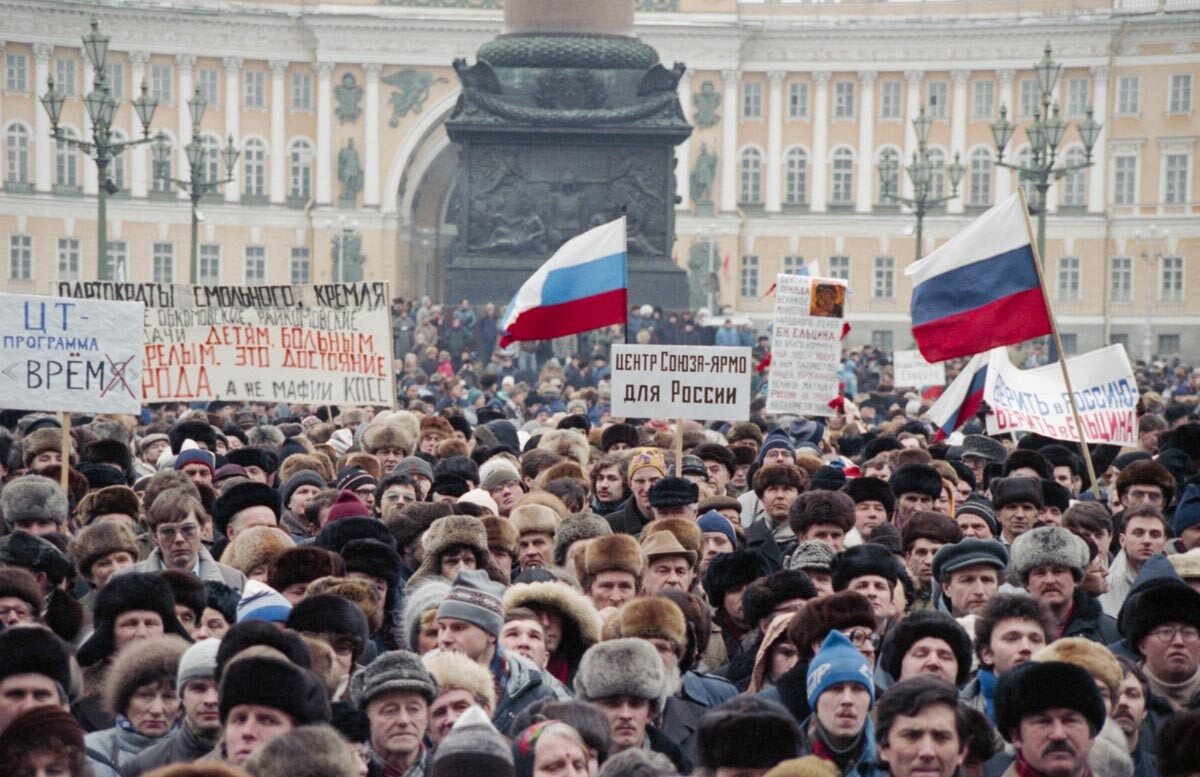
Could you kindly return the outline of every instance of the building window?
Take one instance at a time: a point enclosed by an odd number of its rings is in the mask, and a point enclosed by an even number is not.
[[[266,195],[266,147],[264,142],[257,138],[251,138],[245,141],[243,148],[243,163],[244,195],[251,197],[261,197]]]
[[[850,276],[850,257],[842,255],[830,256],[829,262],[828,277],[843,280],[849,282]]]
[[[1170,205],[1183,205],[1188,203],[1188,176],[1190,165],[1190,154],[1167,154],[1164,159],[1164,203]]]
[[[927,116],[934,119],[946,119],[948,115],[949,89],[948,81],[932,81],[927,84]]]
[[[27,185],[29,181],[29,132],[23,125],[14,123],[9,126],[5,134],[5,181],[7,185]]]
[[[28,79],[27,58],[24,54],[8,53],[5,58],[6,66],[6,92],[13,93],[23,93],[28,91]]]
[[[77,60],[60,58],[55,60],[55,80],[56,92],[65,97],[75,97],[77,93],[76,77],[77,69]]]
[[[121,281],[126,280],[127,256],[127,243],[123,241],[109,241],[107,254],[98,267],[98,279],[102,281]]]
[[[15,280],[31,280],[33,263],[33,238],[29,235],[11,235],[10,240],[10,279]]]
[[[219,94],[220,74],[216,69],[206,68],[202,68],[197,71],[197,86],[202,97],[206,100],[208,108],[218,108]]]
[[[294,199],[306,200],[311,196],[313,151],[311,143],[303,139],[293,141],[289,150],[289,196]]]
[[[871,334],[871,341],[874,348],[890,353],[893,349],[893,332],[889,330],[874,330]]]
[[[973,118],[991,120],[995,113],[994,103],[995,99],[995,82],[991,80],[973,81],[972,110]]]
[[[834,118],[845,119],[853,118],[855,114],[855,81],[839,81],[834,83],[834,109],[833,114]]]
[[[293,110],[313,110],[313,82],[312,75],[307,73],[294,73],[291,79],[291,102]]]
[[[1080,259],[1076,257],[1061,257],[1058,261],[1058,268],[1056,294],[1056,300],[1063,302],[1078,302],[1080,295]]]
[[[785,255],[783,258],[782,273],[789,275],[798,275],[805,268],[804,257],[796,255]]]
[[[1180,347],[1181,339],[1178,334],[1161,334],[1157,336],[1157,356],[1168,356],[1180,353]]]
[[[945,159],[945,154],[940,148],[932,148],[928,150],[928,155],[931,167],[930,174],[930,183],[929,192],[931,197],[936,198],[940,198],[944,196],[946,188]]]
[[[152,272],[153,282],[163,284],[174,283],[174,243],[155,242],[152,248]]]
[[[787,205],[801,205],[807,203],[807,153],[802,148],[793,148],[786,154],[786,175],[785,198]]]
[[[1138,202],[1137,191],[1137,181],[1138,157],[1129,155],[1114,157],[1114,186],[1113,199],[1114,205],[1134,205]]]
[[[899,186],[900,174],[899,154],[895,149],[885,148],[880,151],[877,160],[878,168],[881,172],[880,179],[880,188],[878,202],[885,205],[892,205],[896,204],[895,198],[900,196]],[[887,162],[894,162],[895,166],[885,178],[882,173]]]
[[[872,299],[892,299],[895,295],[894,279],[895,273],[895,261],[893,257],[887,256],[874,257],[873,268]]]
[[[1183,300],[1183,258],[1179,256],[1163,256],[1161,260],[1160,269],[1159,300],[1163,302],[1179,302]]]
[[[57,186],[63,189],[75,189],[79,188],[78,175],[78,153],[75,147],[63,141],[55,141],[56,151],[56,177],[55,182]],[[60,134],[65,138],[75,138],[77,134],[74,129],[67,127],[60,127]]]
[[[902,89],[902,81],[881,81],[880,88],[880,119],[901,119],[903,114]]]
[[[1170,79],[1169,112],[1175,114],[1189,113],[1191,109],[1192,97],[1192,76],[1188,74],[1173,74]]]
[[[172,103],[172,69],[170,65],[162,64],[152,64],[151,69],[150,91],[152,97],[162,103]]]
[[[740,161],[740,186],[739,201],[744,204],[757,204],[761,202],[762,178],[762,155],[757,149],[747,148],[742,151]]]
[[[220,246],[216,244],[201,244],[198,250],[198,283],[204,285],[215,285],[220,283]]]
[[[1113,257],[1110,261],[1110,301],[1127,303],[1132,301],[1132,288],[1133,278],[1131,257]]]
[[[788,84],[788,118],[795,119],[807,119],[809,116],[809,84],[804,82],[793,82]]]
[[[1090,106],[1090,84],[1088,79],[1081,78],[1067,80],[1067,97],[1066,108],[1067,115],[1074,117],[1083,117]]]
[[[969,183],[967,195],[967,205],[974,207],[985,207],[991,205],[992,197],[992,171],[993,167],[990,153],[985,149],[980,148],[971,153],[969,163]]]
[[[756,82],[748,82],[743,84],[742,93],[742,119],[761,119],[763,116],[763,87],[762,83]]]
[[[740,271],[740,295],[744,297],[753,298],[758,296],[759,291],[759,257],[755,255],[747,255],[742,257]]]
[[[1062,333],[1060,336],[1064,355],[1070,356],[1078,354],[1078,336],[1074,333]]]
[[[59,238],[57,250],[58,280],[79,280],[81,276],[80,241],[76,238]]]
[[[266,101],[265,73],[258,71],[245,71],[244,75],[245,101],[245,108],[252,109],[265,109]]]
[[[311,266],[309,250],[307,247],[294,247],[291,249],[290,266],[290,282],[293,284],[307,284],[311,282]]]
[[[1130,338],[1128,333],[1110,333],[1109,344],[1114,345],[1118,345],[1124,348],[1128,351],[1130,346]]]
[[[119,101],[124,99],[125,94],[124,77],[124,63],[106,63],[105,68],[105,81],[113,98]]]
[[[854,154],[850,149],[842,147],[836,150],[833,155],[832,184],[830,204],[837,205],[852,205],[854,198]]]
[[[266,280],[266,254],[264,246],[246,246],[245,251],[245,285],[264,285]]]
[[[1041,94],[1038,82],[1034,79],[1024,79],[1019,82],[1018,89],[1018,118],[1031,118],[1040,108],[1040,100]]]
[[[1117,113],[1123,115],[1136,115],[1139,111],[1139,91],[1140,79],[1136,76],[1121,76],[1117,82]]]
[[[220,152],[221,148],[220,140],[216,135],[208,134],[201,137],[201,142],[204,158],[201,174],[205,182],[214,182],[222,180],[222,164]],[[213,188],[209,188],[203,193],[207,194],[216,192]]]
[[[1086,193],[1087,168],[1080,167],[1068,173],[1063,179],[1062,192],[1062,205],[1066,207],[1084,207],[1086,203]],[[1068,167],[1075,165],[1081,165],[1085,162],[1086,154],[1080,146],[1073,146],[1066,151],[1065,162]]]

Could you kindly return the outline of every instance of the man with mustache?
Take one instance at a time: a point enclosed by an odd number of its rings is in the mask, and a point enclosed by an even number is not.
[[[1088,759],[1096,737],[1105,720],[1105,708],[1100,692],[1088,671],[1077,665],[1058,661],[1038,662],[1031,661],[1020,665],[1001,678],[997,683],[996,696],[997,729],[1016,751],[1016,757],[1002,777],[1083,777],[1090,774]]]
[[[1001,534],[999,538],[1006,546],[1011,546],[1019,536],[1031,529],[1044,506],[1043,492],[1039,480],[1020,476],[1013,476],[994,480],[991,485],[992,498],[997,520],[1001,526]]]
[[[1152,737],[1141,737],[1141,728],[1147,716],[1147,701],[1149,694],[1149,686],[1145,674],[1135,662],[1123,656],[1118,656],[1117,660],[1123,672],[1123,678],[1117,698],[1113,701],[1112,719],[1120,727],[1128,742],[1128,749],[1134,764],[1134,777],[1152,777],[1158,773]]]
[[[1089,551],[1084,540],[1062,527],[1044,526],[1023,533],[1011,546],[1011,567],[1016,577],[1032,596],[1043,601],[1049,608],[1056,622],[1055,638],[1075,636],[1087,638],[1105,645],[1112,644],[1121,638],[1113,618],[1104,614],[1098,601],[1087,596],[1080,585],[1089,561]]]

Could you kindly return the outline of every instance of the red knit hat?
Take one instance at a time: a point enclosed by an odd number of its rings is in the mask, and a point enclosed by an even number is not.
[[[328,514],[327,525],[348,517],[363,517],[370,518],[371,514],[366,507],[354,492],[347,490],[341,490]]]

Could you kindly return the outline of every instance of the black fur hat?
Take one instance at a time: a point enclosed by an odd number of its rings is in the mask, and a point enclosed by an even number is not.
[[[876,477],[859,477],[848,482],[843,490],[856,504],[867,501],[877,501],[883,504],[888,518],[892,517],[895,505],[895,496],[887,481]]]
[[[1081,666],[1062,662],[1044,662],[1030,661],[1019,665],[1000,677],[995,690],[995,707],[997,728],[1006,741],[1010,741],[1013,730],[1018,729],[1023,717],[1056,708],[1068,708],[1079,712],[1089,721],[1093,737],[1101,729],[1106,717],[1105,707],[1095,681],[1090,673]]]
[[[833,587],[835,591],[844,590],[854,578],[866,575],[877,575],[886,579],[894,586],[900,578],[901,566],[899,561],[892,552],[882,545],[869,542],[845,550],[836,556],[831,566]]]
[[[961,625],[949,614],[934,610],[918,610],[909,614],[897,623],[882,646],[879,665],[895,679],[899,680],[904,656],[915,643],[926,637],[942,639],[953,651],[956,659],[957,669],[955,685],[961,687],[968,679],[972,662],[972,640]]]
[[[736,550],[732,552],[717,555],[710,562],[703,581],[703,585],[712,606],[719,608],[723,606],[725,594],[729,589],[742,585],[747,585],[760,578],[771,574],[772,570],[771,562],[767,557],[755,550]]]
[[[763,618],[767,617],[781,603],[791,599],[812,599],[819,595],[814,585],[804,572],[797,570],[784,570],[773,573],[750,584],[743,594],[743,617],[747,624],[756,624]]]
[[[629,424],[623,423],[616,423],[605,428],[601,434],[600,441],[600,447],[602,451],[607,453],[614,445],[624,443],[630,448],[636,448],[641,444],[637,428]]]
[[[701,718],[696,739],[699,766],[714,773],[722,767],[737,769],[768,769],[783,761],[796,758],[803,743],[799,726],[786,709],[775,703],[752,696],[738,696],[709,711]]]
[[[175,423],[167,432],[172,453],[178,456],[185,440],[190,439],[194,440],[198,443],[204,443],[210,451],[216,451],[216,430],[207,422],[192,420],[188,420]]]
[[[113,576],[98,592],[94,612],[95,631],[80,648],[76,656],[81,666],[87,667],[113,655],[116,651],[114,631],[116,621],[121,614],[135,610],[149,611],[158,614],[162,621],[165,634],[174,634],[190,641],[190,635],[176,618],[174,593],[167,581],[155,573],[130,573]]]
[[[888,483],[893,493],[897,498],[904,494],[913,492],[930,496],[935,501],[942,493],[943,485],[940,473],[934,468],[926,464],[916,463],[909,463],[901,466],[894,471],[889,479]]]
[[[1003,474],[1006,478],[1017,469],[1026,468],[1034,470],[1040,478],[1053,479],[1053,468],[1049,461],[1038,452],[1029,450],[1016,450],[1009,454],[1004,463]]]

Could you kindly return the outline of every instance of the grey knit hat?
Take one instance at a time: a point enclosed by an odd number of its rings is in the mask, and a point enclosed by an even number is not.
[[[68,516],[68,507],[66,494],[57,482],[49,478],[38,475],[28,475],[18,478],[7,484],[0,493],[0,509],[11,531],[18,522],[39,519],[51,519],[61,526],[65,524]]]
[[[655,711],[661,709],[666,685],[664,665],[655,648],[649,641],[638,638],[622,638],[598,643],[584,652],[575,680],[575,688],[578,698],[589,701],[625,695],[652,700]]]
[[[603,518],[591,512],[587,511],[568,515],[560,522],[554,535],[553,552],[554,563],[558,566],[566,566],[567,554],[572,544],[578,541],[613,534],[612,529],[609,523]]]
[[[515,774],[512,748],[491,722],[486,713],[478,706],[472,706],[460,716],[438,745],[430,763],[430,777],[457,777],[465,773],[490,775]]]
[[[320,489],[326,489],[328,485],[323,477],[312,470],[304,469],[296,472],[284,483],[281,493],[281,503],[283,511],[288,509],[288,504],[296,490],[304,485],[310,485]]]
[[[837,552],[830,544],[820,541],[813,540],[800,543],[788,558],[785,565],[786,569],[803,571],[814,570],[828,573],[831,569],[831,564]]]
[[[438,607],[437,617],[461,620],[476,626],[498,639],[503,626],[504,612],[503,600],[505,592],[504,586],[491,580],[486,570],[460,570],[451,585],[450,591]]]
[[[425,667],[417,654],[409,651],[396,650],[383,653],[353,677],[350,689],[351,698],[358,707],[365,709],[371,700],[384,693],[396,691],[406,691],[421,694],[430,705],[438,695],[436,682]]]
[[[1038,567],[1059,566],[1071,569],[1076,582],[1081,581],[1090,559],[1089,551],[1085,541],[1065,528],[1056,526],[1043,526],[1023,533],[1014,542],[1011,548],[1011,568],[1017,579],[1023,582],[1031,570]]]
[[[176,688],[181,694],[186,683],[194,679],[212,679],[216,676],[217,654],[221,639],[209,638],[200,641],[188,647],[180,660],[177,675]]]

